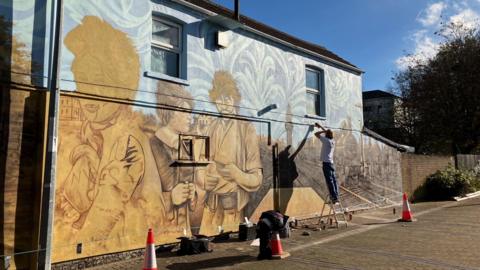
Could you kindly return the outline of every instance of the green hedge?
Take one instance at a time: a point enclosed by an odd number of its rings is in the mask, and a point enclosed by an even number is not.
[[[458,170],[451,166],[441,171],[438,171],[427,178],[424,184],[415,190],[413,197],[415,201],[435,200],[446,200],[456,196],[462,196],[480,189],[480,179],[473,171]]]

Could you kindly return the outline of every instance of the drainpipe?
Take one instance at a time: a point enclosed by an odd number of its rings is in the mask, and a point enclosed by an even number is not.
[[[240,21],[240,17],[239,2],[241,0],[235,0],[234,9],[234,18],[236,21]]]
[[[362,158],[362,174],[364,182],[366,180],[367,172],[366,173],[367,167],[365,157],[365,149],[364,140],[364,136],[361,132],[360,135],[361,150]]]
[[[40,219],[40,233],[38,265],[38,269],[45,270],[51,270],[52,243],[53,225],[53,220],[55,201],[55,190],[56,170],[57,148],[58,118],[60,89],[59,91],[59,73],[61,49],[61,41],[63,10],[63,4],[62,0],[54,0],[52,3],[52,9],[54,12],[52,16],[55,20],[51,30],[52,36],[55,37],[51,41],[49,67],[49,80],[48,84],[49,94],[49,99],[47,141],[47,150],[45,158],[45,170],[42,194],[42,201]]]

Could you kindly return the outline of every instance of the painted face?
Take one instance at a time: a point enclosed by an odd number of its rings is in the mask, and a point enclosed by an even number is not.
[[[236,112],[236,108],[234,107],[235,103],[233,97],[229,96],[222,96],[215,100],[218,111],[223,114],[235,114]]]
[[[97,101],[86,99],[79,99],[79,100],[83,115],[91,122],[100,123],[104,124],[109,122],[113,122],[118,115],[120,111],[122,105],[110,102]]]
[[[113,88],[105,87],[101,85],[112,85],[115,78],[110,78],[109,74],[102,69],[102,64],[91,55],[87,53],[84,57],[76,58],[72,66],[73,71],[77,82],[77,89],[81,92],[101,96],[113,94],[115,92]],[[89,99],[80,99],[80,103],[84,116],[90,121],[98,123],[104,123],[112,120],[117,114],[121,104],[110,102],[106,102]]]
[[[113,28],[110,24],[95,16],[85,16],[82,20],[81,24],[70,31],[65,37],[64,42],[69,51],[75,56],[71,66],[71,70],[74,75],[78,92],[93,95],[92,99],[82,99],[80,103],[82,112],[87,119],[93,122],[101,124],[111,122],[115,119],[122,105],[114,102],[106,102],[94,100],[96,96],[123,99],[133,99],[136,93],[131,89],[137,89],[138,86],[140,65],[138,55],[135,48],[126,34]],[[131,90],[121,89],[126,88]]]
[[[174,131],[179,134],[183,134],[188,133],[191,127],[192,118],[191,113],[186,112],[174,111],[172,117],[169,122],[168,126]],[[184,108],[191,109],[187,102],[183,102],[180,106]]]

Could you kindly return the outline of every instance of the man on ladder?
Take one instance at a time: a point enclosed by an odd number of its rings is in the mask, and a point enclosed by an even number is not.
[[[333,137],[333,132],[329,129],[325,129],[319,124],[315,122],[315,127],[320,128],[322,131],[315,132],[315,136],[320,139],[322,143],[321,156],[321,160],[323,163],[323,171],[330,196],[331,203],[335,204],[338,203],[338,198],[339,196],[338,191],[338,187],[335,175],[335,171],[333,161],[333,156],[335,144]]]
[[[327,186],[329,191],[329,195],[326,200],[322,209],[321,215],[319,221],[320,224],[324,215],[325,205],[329,203],[330,209],[326,217],[329,217],[330,223],[332,226],[332,221],[334,221],[337,229],[339,225],[338,215],[342,218],[345,226],[349,226],[348,225],[345,214],[345,210],[339,201],[339,197],[338,186],[335,175],[335,171],[333,163],[333,156],[335,144],[333,137],[333,133],[330,129],[326,129],[316,122],[314,126],[322,130],[315,133],[315,136],[319,138],[322,142],[321,157],[323,164],[323,170]]]

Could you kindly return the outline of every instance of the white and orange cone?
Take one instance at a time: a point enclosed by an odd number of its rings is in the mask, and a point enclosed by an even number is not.
[[[151,228],[148,231],[146,247],[144,259],[144,265],[143,270],[157,270],[157,266],[156,259],[154,241],[153,232]]]
[[[402,218],[398,220],[404,222],[410,222],[414,221],[411,211],[408,201],[407,195],[405,192],[403,195],[403,201]]]
[[[290,254],[286,252],[284,252],[282,247],[280,237],[278,232],[275,232],[273,236],[270,241],[270,246],[272,253],[272,259],[282,259],[288,257]]]

